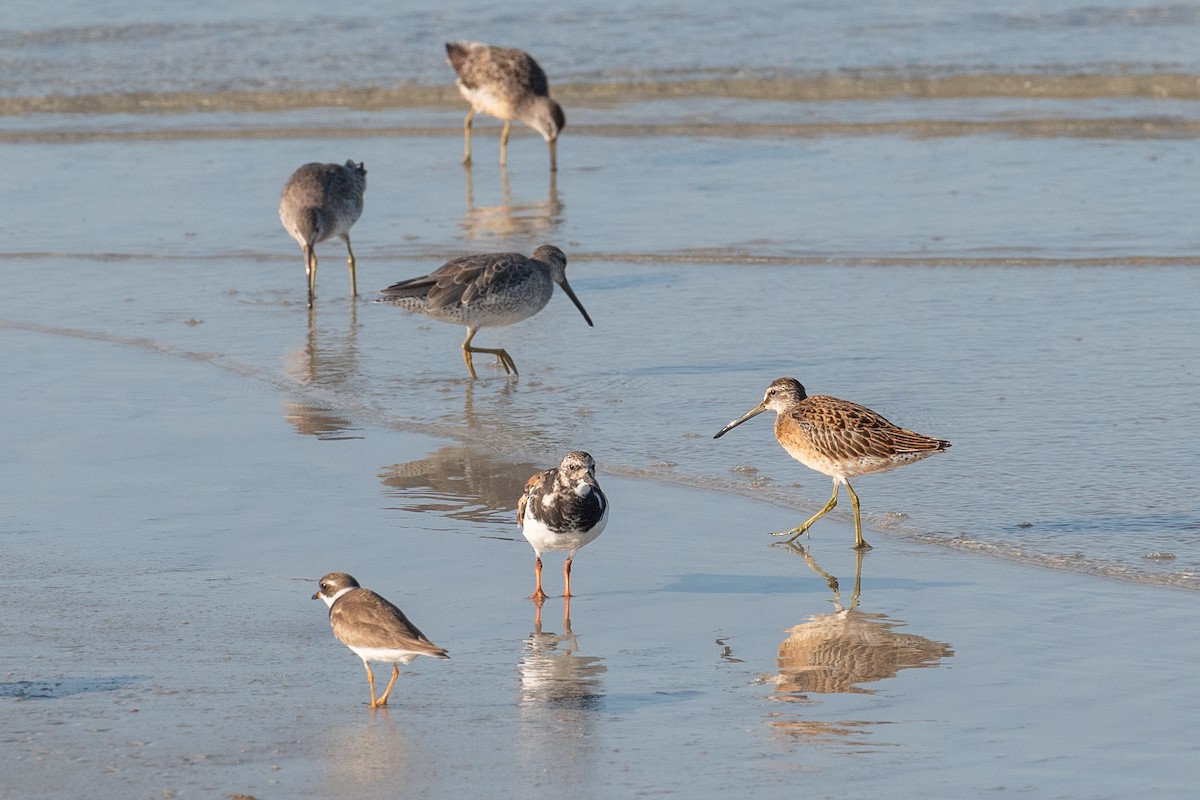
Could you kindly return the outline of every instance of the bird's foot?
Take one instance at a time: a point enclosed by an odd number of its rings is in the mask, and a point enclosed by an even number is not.
[[[789,538],[784,541],[785,544],[793,542],[802,535],[803,535],[809,532],[809,525],[805,524],[783,532],[772,532],[771,535],[777,537],[789,536]]]

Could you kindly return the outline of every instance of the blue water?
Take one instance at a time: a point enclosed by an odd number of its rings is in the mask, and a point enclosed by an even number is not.
[[[539,639],[489,599],[511,592],[512,485],[573,447],[590,450],[639,515],[622,523],[653,555],[628,568],[639,548],[600,550],[601,575],[659,588],[631,602],[614,591],[578,623],[609,669],[586,677],[618,722],[650,709],[675,733],[707,725],[714,693],[737,726],[760,727],[756,653],[812,611],[788,608],[735,644],[745,666],[714,676],[697,668],[716,635],[688,612],[718,615],[723,630],[797,599],[792,579],[807,568],[765,548],[767,531],[792,527],[826,501],[830,481],[788,458],[761,417],[714,443],[716,430],[757,403],[770,380],[785,374],[955,444],[947,454],[859,483],[877,606],[959,652],[942,671],[968,688],[927,717],[921,691],[840,699],[841,710],[791,697],[778,714],[787,743],[817,710],[878,733],[897,720],[896,769],[917,745],[927,760],[904,784],[929,794],[949,737],[972,741],[950,786],[989,789],[998,717],[1033,777],[1007,779],[1030,797],[1045,783],[1040,748],[1091,735],[1088,796],[1110,796],[1130,743],[1090,728],[1025,739],[1024,705],[974,726],[973,714],[1011,667],[985,649],[1042,648],[1004,688],[1015,702],[1055,650],[1058,631],[1075,631],[1042,693],[1049,704],[1082,664],[1110,663],[1102,634],[1073,624],[1096,609],[1186,608],[1166,586],[1200,589],[1200,316],[1200,235],[1195,227],[1200,9],[1108,3],[768,3],[734,6],[558,3],[533,10],[490,4],[139,3],[117,5],[9,3],[0,12],[0,269],[0,359],[8,376],[5,412],[14,422],[0,522],[30,583],[46,574],[58,591],[135,562],[134,596],[164,570],[208,570],[207,581],[275,579],[256,588],[263,603],[288,603],[308,557],[352,557],[398,581],[410,562],[421,579],[461,566],[479,616],[454,629],[461,607],[424,612],[477,650],[463,661],[511,679],[513,636],[530,638],[520,665],[536,678],[541,647],[567,647],[566,638]],[[463,331],[368,302],[373,290],[472,250],[529,250],[545,240],[560,244],[594,329],[559,295],[533,320],[478,336],[477,345],[507,347],[522,371],[518,382],[479,362],[480,381],[468,382],[458,349]],[[546,174],[544,144],[516,129],[505,172],[494,163],[498,122],[477,120],[473,170],[460,166],[462,116],[441,42],[470,37],[530,49],[570,100],[556,178]],[[350,303],[340,242],[321,244],[317,310],[305,314],[302,258],[275,216],[280,186],[301,162],[365,160],[367,208],[353,231],[362,297]],[[7,696],[102,695],[157,673],[158,628],[139,631],[139,662],[55,683],[56,650],[23,629],[19,647],[41,670],[8,664]],[[985,596],[1001,607],[1011,567],[994,556],[1051,567],[1014,609],[995,636],[955,592],[952,557],[1000,571]],[[544,747],[603,783],[607,763],[579,744],[600,736],[650,754],[654,737],[584,715],[568,741],[537,734],[513,787],[544,766]],[[214,697],[242,673],[223,667],[253,651],[234,609],[221,606],[232,654],[206,653]],[[335,762],[356,768],[355,741],[423,764],[416,741],[352,726]],[[814,528],[812,542],[849,560],[849,508],[840,508]],[[1183,643],[1149,668],[1159,712],[1169,708]],[[781,792],[804,766],[763,754],[754,786]],[[628,620],[685,618],[699,656]],[[930,577],[909,584],[891,559],[932,542]],[[495,711],[502,725],[552,735],[558,721],[535,702],[520,720]],[[469,728],[500,704],[486,683],[453,718]],[[817,754],[829,788],[858,739]],[[856,770],[862,797],[888,788],[869,759]],[[67,616],[33,615],[53,642],[72,638]],[[727,761],[714,760],[700,786],[730,791]],[[1128,650],[1117,683],[1136,682],[1145,652]],[[436,699],[426,699],[425,735],[444,742]],[[23,758],[40,739],[22,728],[6,744]],[[68,608],[86,615],[112,587],[99,586]],[[725,747],[736,734],[705,727],[704,747]],[[1113,718],[1104,688],[1079,704]],[[1112,578],[1150,585],[1127,604]],[[203,608],[206,591],[184,580],[184,602]],[[1147,627],[1145,648],[1185,632]],[[1072,88],[1043,96],[1038,82],[1067,78]],[[884,686],[942,686],[908,673]],[[936,97],[896,90],[896,80],[932,87]],[[633,785],[656,787],[647,755]],[[413,544],[429,533],[454,537],[424,549]],[[118,608],[106,608],[102,629],[119,629]],[[671,763],[695,763],[685,740]],[[284,719],[260,736],[291,737]],[[693,538],[671,526],[700,517]],[[258,737],[251,763],[272,757]],[[733,753],[762,752],[752,738]]]

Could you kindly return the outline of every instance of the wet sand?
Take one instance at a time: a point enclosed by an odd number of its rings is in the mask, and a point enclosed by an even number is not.
[[[0,628],[5,644],[0,694],[5,710],[2,797],[177,797],[460,796],[794,796],[798,781],[814,796],[961,796],[1184,797],[1191,791],[1196,756],[1189,730],[1200,706],[1194,687],[1193,593],[1028,567],[867,534],[876,547],[862,559],[859,595],[850,524],[830,517],[818,525],[804,553],[771,545],[766,533],[797,522],[796,512],[728,495],[599,473],[615,509],[608,531],[577,558],[569,637],[560,597],[546,602],[538,633],[530,600],[532,555],[508,517],[528,464],[515,465],[435,438],[358,422],[333,440],[297,434],[278,390],[211,364],[122,344],[7,330],[19,393],[4,394],[11,458],[4,461],[3,533],[9,607]],[[370,712],[359,659],[332,638],[323,604],[308,599],[321,573],[346,569],[399,604],[453,659],[406,667],[389,710]],[[41,368],[48,363],[70,365],[69,382]],[[558,561],[546,569],[551,589],[561,580]]]
[[[406,117],[418,135],[380,135],[390,116],[345,119],[343,109],[250,120],[233,115],[6,121],[11,180],[0,235],[0,353],[4,366],[0,525],[10,609],[0,623],[0,703],[4,708],[0,797],[385,797],[874,796],[1189,797],[1197,770],[1194,593],[1200,566],[1195,497],[1197,396],[1195,298],[1200,292],[1190,220],[1192,140],[1133,133],[1094,140],[1072,133],[1068,117],[1024,139],[994,127],[926,139],[913,129],[865,136],[853,109],[801,139],[804,113],[764,105],[751,140],[721,122],[689,127],[718,107],[631,106],[573,110],[556,179],[546,176],[544,144],[514,132],[508,173],[493,164],[498,125],[479,125],[477,168],[461,169],[460,108]],[[768,380],[783,374],[876,408],[896,421],[955,442],[949,454],[858,485],[872,551],[857,565],[846,508],[820,521],[803,551],[773,547],[767,532],[795,525],[828,497],[829,483],[785,456],[764,419],[714,443],[711,434],[759,400]],[[480,335],[479,344],[508,347],[522,370],[516,382],[487,367],[470,383],[457,350],[463,331],[369,303],[371,291],[469,250],[530,249],[545,240],[564,246],[572,284],[598,324],[590,330],[561,296],[530,322]],[[514,528],[514,506],[525,477],[573,447],[592,451],[614,508],[608,531],[577,557],[569,633],[557,598],[534,621],[531,550]],[[407,667],[388,711],[369,712],[360,661],[332,637],[315,580],[343,569],[399,604],[453,660]],[[367,209],[353,232],[363,298],[350,302],[341,244],[321,246],[317,310],[305,312],[302,258],[275,218],[279,187],[300,162],[353,158],[368,165]],[[558,560],[546,566],[551,590],[562,579]],[[671,124],[637,128],[656,110]]]

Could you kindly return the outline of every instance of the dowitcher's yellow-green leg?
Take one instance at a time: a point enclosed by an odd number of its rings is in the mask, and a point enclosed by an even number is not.
[[[356,272],[356,261],[351,246],[350,240],[348,235],[343,237],[346,243],[348,251],[348,264],[350,276],[352,297],[357,297]]]
[[[463,164],[466,165],[471,165],[471,139],[473,118],[475,114],[474,108],[471,108],[466,117],[464,123],[465,150]]]
[[[471,346],[471,341],[479,329],[475,327],[469,327],[467,336],[462,345],[463,356],[472,380],[478,377],[473,367],[472,353],[484,353],[496,356],[498,363],[503,366],[507,374],[518,374],[515,363],[509,354],[504,349],[496,348],[476,348]]]
[[[317,266],[317,258],[314,245],[304,245],[303,248],[306,261],[306,272],[308,280],[308,307],[312,308],[315,295],[315,289]]]
[[[500,166],[506,166],[506,156],[507,142],[509,138],[511,127],[511,120],[506,120],[502,131],[500,143]]]
[[[833,493],[830,499],[820,511],[801,525],[784,532],[772,533],[773,536],[791,536],[785,542],[791,542],[808,531],[811,525],[837,506],[839,487],[839,482],[835,479]],[[845,484],[851,497],[854,514],[856,541],[853,549],[860,550],[872,549],[870,545],[863,539],[861,532],[860,510],[859,499],[850,484],[846,482]]]

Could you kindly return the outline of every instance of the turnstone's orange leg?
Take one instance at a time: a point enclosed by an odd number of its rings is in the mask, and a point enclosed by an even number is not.
[[[569,598],[573,596],[570,591],[570,578],[572,563],[572,558],[567,558],[564,563],[564,584],[565,588],[563,596],[565,598]]]
[[[541,578],[543,565],[540,556],[535,556],[535,573],[536,587],[535,592],[529,597],[539,603],[544,602],[547,596],[543,591]]]

